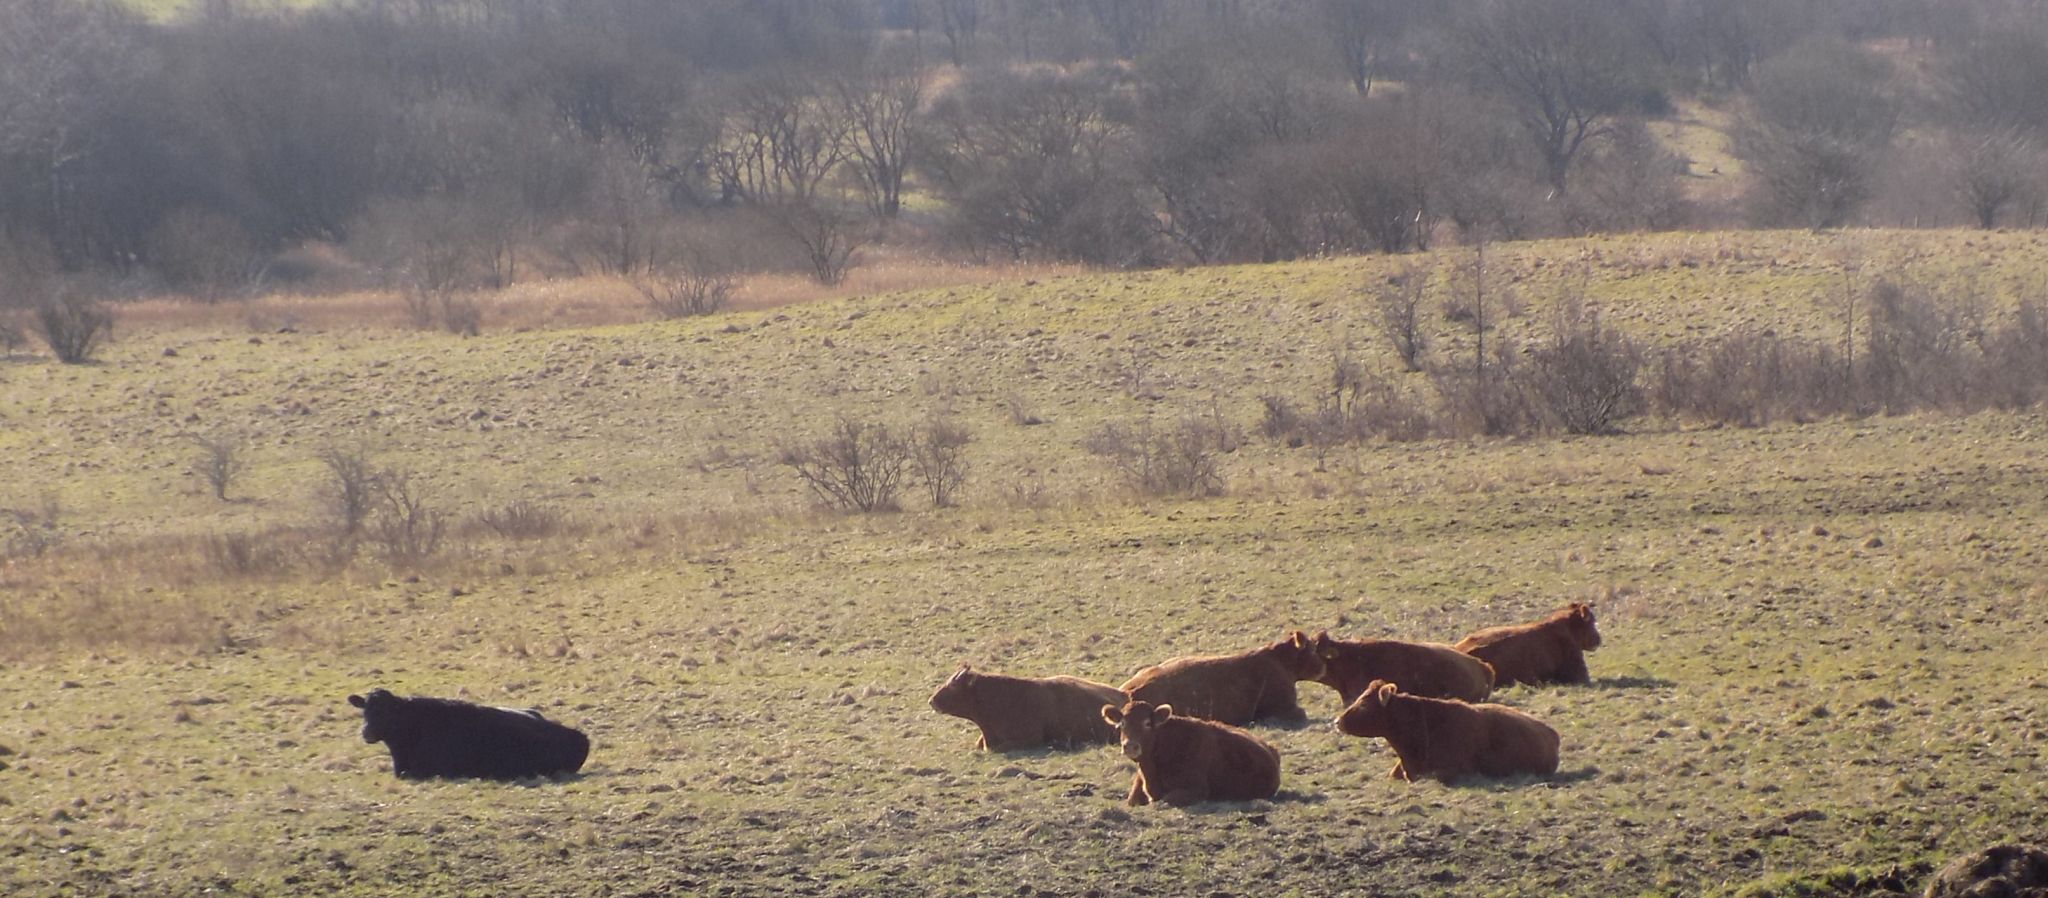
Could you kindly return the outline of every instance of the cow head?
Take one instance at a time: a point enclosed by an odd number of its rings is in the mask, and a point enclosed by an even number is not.
[[[1124,755],[1133,760],[1142,760],[1151,749],[1159,728],[1173,717],[1172,705],[1164,704],[1156,706],[1144,701],[1132,701],[1120,709],[1113,705],[1105,705],[1102,710],[1102,718],[1116,728]]]
[[[1322,677],[1325,671],[1324,658],[1318,644],[1301,631],[1292,631],[1288,637],[1267,647],[1297,681],[1313,681]]]
[[[1601,644],[1601,636],[1596,625],[1593,609],[1588,603],[1572,603],[1568,609],[1567,620],[1569,631],[1575,643],[1584,651],[1595,651]]]
[[[975,708],[974,695],[977,676],[968,665],[964,664],[931,696],[930,706],[940,713],[958,717],[969,717]]]
[[[1353,703],[1340,714],[1336,722],[1340,731],[1353,736],[1369,737],[1387,735],[1390,723],[1389,707],[1399,691],[1395,684],[1381,680],[1373,680]]]
[[[1327,630],[1317,632],[1311,643],[1315,653],[1326,665],[1330,662],[1335,661],[1340,655],[1338,640],[1332,638]]]
[[[350,695],[347,699],[352,706],[362,709],[364,720],[362,735],[367,744],[386,740],[393,735],[398,721],[399,710],[402,700],[387,690],[378,687],[365,695]]]

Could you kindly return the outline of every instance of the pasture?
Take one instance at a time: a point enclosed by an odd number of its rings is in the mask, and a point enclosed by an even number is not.
[[[155,324],[122,332],[91,366],[20,354],[0,362],[0,503],[26,522],[0,576],[0,886],[7,895],[1184,895],[1852,894],[1896,865],[1908,883],[1937,861],[2006,838],[2048,838],[2042,751],[2048,744],[2048,420],[2039,413],[1878,417],[1739,430],[1640,420],[1622,437],[1367,444],[1316,457],[1251,437],[1223,460],[1228,492],[1205,500],[1131,496],[1082,445],[1102,422],[1206,415],[1252,430],[1262,394],[1315,395],[1339,349],[1393,371],[1359,290],[1410,264],[1451,272],[1471,253],[966,284],[655,324],[502,332],[471,339],[386,329]],[[1111,745],[1075,752],[975,753],[973,726],[925,706],[959,661],[989,672],[1111,681],[1173,655],[1242,651],[1295,630],[1449,641],[1482,626],[1530,620],[1573,599],[1595,603],[1604,637],[1587,687],[1516,687],[1496,694],[1562,734],[1558,777],[1456,785],[1391,783],[1385,743],[1338,735],[1334,692],[1302,683],[1308,727],[1254,729],[1282,751],[1282,791],[1275,801],[1126,809],[1132,767]],[[2038,234],[1682,235],[1489,247],[1489,277],[1519,298],[1500,335],[1535,333],[1559,290],[1578,291],[1616,324],[1657,342],[1757,325],[1827,339],[1846,290],[1885,274],[2003,301],[2042,285]],[[344,697],[373,687],[538,709],[591,735],[584,773],[563,783],[400,782]],[[947,411],[976,434],[962,507],[853,517],[814,509],[776,447],[823,431],[838,415],[905,423]],[[406,566],[318,557],[320,449],[338,444],[410,473],[456,525],[435,557]],[[221,503],[188,472],[194,433],[244,438],[248,468]],[[555,533],[517,542],[459,523],[519,499],[561,510]],[[247,538],[257,562],[224,562],[219,545]],[[1446,352],[1470,338],[1458,324],[1432,319]]]

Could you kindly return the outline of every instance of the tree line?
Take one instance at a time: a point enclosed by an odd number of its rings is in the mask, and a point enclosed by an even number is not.
[[[0,0],[0,302],[32,303],[41,285],[76,279],[210,296],[348,271],[435,297],[541,274],[605,273],[670,279],[649,294],[702,296],[736,271],[784,268],[834,282],[872,241],[916,242],[974,259],[1045,259],[1113,267],[1279,260],[1327,253],[1427,249],[1432,241],[1741,224],[1826,228],[1855,223],[2037,225],[2046,215],[2042,145],[2048,128],[2048,5],[2034,0],[450,0],[343,0],[301,9],[213,0],[161,21],[100,0]],[[1713,175],[1656,134],[1682,107],[1723,111],[1741,194],[1702,202],[1685,179]]]

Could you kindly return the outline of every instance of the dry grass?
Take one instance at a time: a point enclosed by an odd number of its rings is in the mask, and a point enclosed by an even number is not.
[[[393,290],[314,295],[273,294],[247,300],[204,303],[181,297],[159,297],[121,305],[120,328],[155,332],[202,329],[270,332],[282,329],[325,331],[412,329],[413,323],[402,294]],[[796,274],[761,274],[744,277],[730,300],[732,312],[756,312],[833,299],[948,287],[978,287],[993,283],[1077,275],[1079,269],[1062,265],[973,266],[879,249],[837,285],[826,286]],[[643,297],[624,279],[593,277],[524,283],[502,290],[478,295],[483,329],[490,332],[575,329],[643,322],[651,319]]]
[[[1208,414],[1249,426],[1270,394],[1309,408],[1345,335],[1369,335],[1377,309],[1358,291],[1405,264],[1454,265],[1447,255],[948,285],[671,322],[458,337],[354,324],[251,339],[241,318],[159,319],[85,368],[18,358],[0,371],[0,501],[53,521],[54,547],[0,563],[0,824],[0,892],[13,896],[218,893],[459,896],[519,888],[552,894],[840,895],[1178,893],[1714,894],[1838,867],[1928,862],[1998,839],[2048,834],[2039,796],[2048,628],[2039,625],[2048,499],[2040,413],[1879,417],[1749,429],[1656,429],[1599,439],[1370,443],[1313,455],[1261,443],[1218,454],[1224,497],[1125,500],[1113,469],[1082,448],[1102,423]],[[1241,649],[1290,628],[1442,639],[1595,595],[1608,644],[1592,657],[1594,687],[1502,693],[1565,733],[1565,776],[1451,788],[1388,783],[1385,748],[1314,727],[1262,731],[1284,751],[1286,800],[1181,811],[1121,809],[1130,767],[1115,751],[979,755],[962,723],[924,708],[924,694],[957,664],[1114,681],[1166,656]],[[1752,327],[1823,339],[1845,264],[1972,284],[2002,303],[2040,285],[2039,235],[1861,234],[1853,260],[1816,235],[1683,235],[1498,246],[1488,263],[1530,303],[1501,339],[1540,337],[1563,282],[1656,346]],[[376,686],[540,708],[591,732],[596,748],[583,778],[525,787],[395,782],[340,697]],[[818,510],[772,461],[775,443],[845,415],[918,421],[938,404],[975,433],[962,508],[857,517]],[[416,473],[460,520],[536,502],[562,518],[529,540],[461,527],[435,557],[402,571],[365,556],[328,568],[314,505],[320,449],[366,443],[380,464]],[[251,468],[225,504],[187,474],[186,428],[248,433]],[[1392,351],[1358,344],[1362,369],[1399,377]],[[1113,369],[1142,356],[1144,389],[1122,389]],[[1335,715],[1334,696],[1310,687],[1311,714]],[[1470,335],[1439,322],[1447,353]]]

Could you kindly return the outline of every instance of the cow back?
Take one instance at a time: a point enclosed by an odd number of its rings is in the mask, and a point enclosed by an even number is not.
[[[1252,723],[1260,709],[1262,697],[1283,683],[1291,693],[1294,680],[1274,663],[1254,652],[1241,655],[1183,657],[1141,670],[1120,688],[1131,700],[1172,705],[1176,714],[1240,725]]]
[[[1494,688],[1494,672],[1487,663],[1450,645],[1389,640],[1346,641],[1334,639],[1327,644],[1325,676],[1319,681],[1336,689],[1346,705],[1355,700],[1368,684],[1376,679],[1396,684],[1403,693],[1425,697],[1448,698],[1471,702],[1483,701]]]
[[[583,733],[529,711],[488,707],[442,699],[407,699],[407,738],[388,740],[396,772],[406,777],[467,777],[505,779],[573,773],[588,759],[589,741]]]

